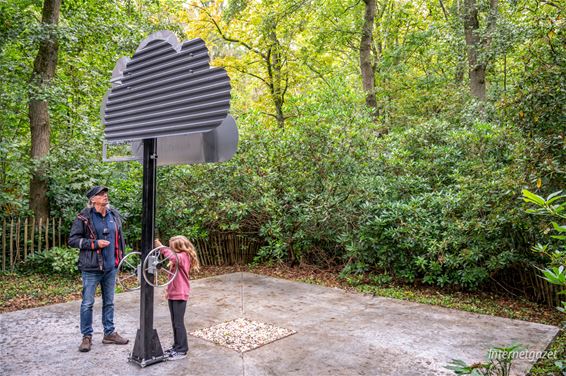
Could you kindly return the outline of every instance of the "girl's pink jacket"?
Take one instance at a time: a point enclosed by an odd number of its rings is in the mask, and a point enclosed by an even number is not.
[[[190,289],[190,256],[185,252],[176,253],[178,258],[179,270],[175,278],[167,287],[167,295],[169,300],[182,300],[186,301],[189,299]],[[172,264],[172,271],[174,271],[177,266],[175,265],[176,261],[173,250],[165,247],[161,249],[165,256],[171,260]]]

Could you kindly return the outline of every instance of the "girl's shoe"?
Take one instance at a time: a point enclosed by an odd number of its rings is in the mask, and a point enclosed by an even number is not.
[[[172,346],[171,348],[164,350],[164,356],[168,357],[173,350]]]
[[[179,352],[174,351],[176,350],[171,350],[169,353],[168,361],[169,360],[179,360],[185,358],[187,355],[187,353]]]

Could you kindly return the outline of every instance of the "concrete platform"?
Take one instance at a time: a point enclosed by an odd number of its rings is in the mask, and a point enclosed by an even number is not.
[[[79,330],[79,301],[8,313],[0,315],[0,375],[97,375],[344,375],[453,375],[444,366],[455,358],[469,362],[482,361],[490,346],[522,343],[532,352],[543,351],[559,331],[557,327],[466,312],[385,298],[348,293],[341,290],[294,282],[247,273],[234,273],[192,282],[193,294],[188,306],[186,321],[188,331],[207,327],[241,317],[295,330],[295,334],[242,354],[189,335],[190,352],[187,358],[177,361],[162,362],[143,368],[127,361],[128,355],[133,348],[136,331],[139,326],[139,290],[116,295],[115,323],[120,334],[130,339],[130,344],[124,346],[102,345],[101,302],[96,298],[93,349],[88,353],[77,352],[81,337]],[[160,291],[156,289],[154,323],[164,348],[173,342],[168,309]],[[524,375],[535,360],[516,360],[513,375]]]

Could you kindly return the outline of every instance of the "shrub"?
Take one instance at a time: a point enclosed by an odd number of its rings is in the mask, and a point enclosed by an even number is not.
[[[158,177],[159,185],[163,187],[158,198],[158,227],[164,239],[178,232],[197,237],[206,236],[206,232],[216,230],[260,233],[266,244],[258,255],[261,260],[277,259],[291,262],[306,261],[316,263],[341,262],[345,251],[339,241],[340,234],[348,229],[360,212],[359,203],[364,190],[363,172],[371,161],[372,146],[376,138],[376,128],[363,105],[357,105],[347,99],[350,94],[338,95],[334,92],[317,93],[318,98],[311,98],[296,104],[302,116],[287,120],[285,129],[272,129],[261,126],[256,113],[247,113],[237,117],[240,136],[238,151],[231,161],[210,165],[178,166],[163,169]]]
[[[72,276],[78,274],[77,264],[78,256],[78,249],[58,247],[54,247],[47,251],[35,253],[27,257],[24,263],[20,266],[19,271],[25,273],[54,274],[65,276]]]
[[[361,270],[382,271],[410,282],[416,280],[441,286],[452,285],[476,289],[493,274],[528,254],[528,239],[534,236],[528,225],[530,219],[516,207],[517,183],[522,181],[525,161],[522,157],[525,143],[520,133],[509,127],[486,123],[454,126],[438,119],[421,125],[395,132],[382,140],[380,157],[376,161],[373,176],[368,178],[369,200],[363,204],[363,213],[354,231],[344,234],[342,241],[348,252],[346,257]]]
[[[550,262],[549,268],[541,269],[544,279],[553,284],[566,288],[566,272],[565,268],[566,262],[566,225],[553,221],[551,223],[555,234],[550,236],[553,239],[558,243],[553,247],[546,244],[538,244],[532,248],[533,251],[547,257]],[[564,221],[566,218],[566,195],[561,195],[562,191],[555,192],[547,197],[546,199],[527,190],[523,190],[523,199],[526,203],[533,204],[538,208],[534,209],[528,209],[527,212],[533,214],[551,218],[558,221]],[[562,301],[558,308],[561,312],[566,313],[566,301]],[[566,289],[559,293],[563,295],[566,294]],[[550,232],[548,228],[545,232]]]

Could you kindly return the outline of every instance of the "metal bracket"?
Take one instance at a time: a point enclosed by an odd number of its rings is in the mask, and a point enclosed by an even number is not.
[[[132,150],[133,156],[113,157],[108,157],[108,145],[115,145],[130,144],[133,149],[133,144],[134,140],[128,140],[116,142],[109,142],[105,140],[103,142],[102,158],[103,162],[112,162],[135,161],[143,161],[143,153],[136,153],[136,150]],[[137,148],[143,148],[143,143],[139,143]]]

